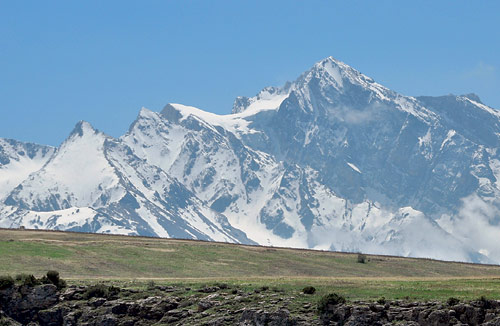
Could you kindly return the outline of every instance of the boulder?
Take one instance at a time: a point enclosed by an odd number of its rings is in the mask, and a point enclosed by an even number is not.
[[[126,314],[128,310],[128,306],[126,303],[122,302],[112,302],[111,305],[111,312],[116,315],[122,315]]]
[[[68,314],[70,311],[68,308],[64,307],[55,307],[46,310],[42,310],[38,312],[38,319],[40,323],[40,326],[58,326],[62,324],[64,315]]]
[[[198,308],[198,312],[202,312],[213,307],[215,304],[215,303],[211,301],[204,300],[199,302],[197,308]]]
[[[427,318],[427,325],[434,326],[448,326],[449,324],[449,315],[447,311],[441,310],[435,310],[430,313]]]

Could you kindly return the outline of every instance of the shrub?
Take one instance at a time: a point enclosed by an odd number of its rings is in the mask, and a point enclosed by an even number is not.
[[[17,274],[15,280],[21,285],[27,286],[29,287],[33,287],[41,284],[40,280],[37,279],[34,275],[30,274]]]
[[[147,289],[150,290],[154,290],[156,287],[156,283],[152,280],[151,280],[147,282]]]
[[[318,311],[321,313],[326,313],[328,310],[328,306],[333,305],[343,304],[347,301],[346,300],[343,296],[339,295],[336,293],[331,293],[324,296],[319,300],[318,305]]]
[[[459,299],[454,297],[450,297],[449,299],[448,297],[447,303],[449,306],[453,306],[458,304],[460,301]]]
[[[60,277],[59,272],[52,270],[51,270],[46,273],[47,279],[53,283],[55,285],[59,283],[60,279]]]
[[[51,270],[53,271],[48,271],[47,274],[40,279],[43,284],[52,284],[56,286],[59,289],[66,287],[66,281],[60,278],[59,272],[55,271]]]
[[[311,286],[307,286],[303,288],[302,292],[305,294],[311,294],[311,295],[315,293],[316,291],[315,287]]]
[[[227,283],[215,283],[214,286],[216,286],[223,290],[226,289],[230,288],[229,287]]]
[[[486,298],[485,296],[481,296],[477,301],[482,308],[485,309],[490,309],[492,306],[491,301]]]
[[[87,288],[83,295],[84,300],[85,299],[96,298],[104,298],[111,299],[117,296],[120,291],[120,289],[116,287],[112,286],[108,286],[104,284],[100,283],[98,284],[92,285]]]
[[[108,299],[110,299],[118,296],[121,290],[120,289],[120,288],[113,286],[109,286],[108,289]]]
[[[378,303],[382,305],[383,305],[387,302],[386,301],[385,297],[382,297],[378,299],[377,302]]]
[[[83,296],[84,299],[97,298],[107,298],[109,294],[108,288],[109,287],[103,284],[94,284],[96,285],[89,286],[84,293]]]
[[[9,288],[14,285],[15,281],[14,280],[11,276],[0,276],[0,290],[3,290]]]
[[[359,253],[358,252],[357,258],[357,262],[359,263],[363,263],[363,264],[367,262],[367,258],[365,254]]]

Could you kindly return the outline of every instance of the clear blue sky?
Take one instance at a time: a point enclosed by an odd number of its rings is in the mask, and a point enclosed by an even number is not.
[[[229,113],[234,98],[239,95],[252,96],[265,86],[280,86],[287,80],[293,80],[317,61],[331,55],[343,61],[388,87],[407,95],[432,95],[477,93],[487,105],[500,109],[500,1],[293,1],[204,1],[66,1],[34,1],[0,0],[0,136],[53,145],[60,144],[79,120],[85,120],[112,136],[119,136],[126,131],[142,106],[158,111],[168,102],[183,103],[221,114]]]

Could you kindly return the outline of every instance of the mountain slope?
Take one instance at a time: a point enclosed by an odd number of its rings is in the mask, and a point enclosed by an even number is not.
[[[231,115],[218,115],[180,104],[168,104],[160,113],[142,109],[126,134],[117,140],[98,132],[86,123],[80,123],[45,165],[14,187],[4,187],[4,207],[0,209],[0,225],[57,228],[97,232],[111,232],[238,242],[255,242],[260,244],[389,254],[482,262],[500,262],[500,252],[494,241],[499,237],[500,177],[500,113],[483,104],[476,95],[433,97],[408,97],[390,90],[345,64],[330,57],[319,62],[297,79],[281,88],[267,87],[252,98],[237,97]]]
[[[369,199],[356,203],[341,197],[324,183],[320,173],[309,167],[303,168],[297,165],[277,161],[273,156],[251,148],[251,144],[244,145],[246,137],[252,137],[254,133],[249,122],[254,116],[242,113],[225,116],[216,116],[195,108],[170,103],[160,114],[143,109],[124,139],[138,156],[170,173],[215,209],[227,216],[231,224],[247,232],[248,236],[259,243],[285,246],[356,251],[372,251],[404,255],[429,255],[433,257],[442,257],[446,254],[449,259],[484,261],[490,261],[447,233],[436,223],[424,217],[422,213],[414,210],[391,210]],[[357,176],[361,171],[353,164],[348,162],[342,172]],[[413,229],[418,223],[422,229],[427,226],[426,232],[417,232]],[[445,239],[439,245],[440,249],[436,251],[436,239]],[[254,114],[269,114],[267,108]],[[420,248],[414,248],[414,243],[419,243]]]
[[[53,147],[28,143],[24,143],[9,139],[0,139],[0,200],[4,199],[19,183],[25,179],[32,173],[40,169],[50,158],[55,150]]]
[[[196,197],[183,186],[156,167],[147,164],[133,155],[128,147],[94,129],[87,123],[81,122],[75,128],[71,135],[60,147],[58,151],[44,167],[14,189],[4,202],[7,206],[20,208],[10,214],[10,219],[21,225],[39,228],[58,228],[81,231],[121,233],[249,243],[244,233],[230,226],[226,218],[204,206]]]

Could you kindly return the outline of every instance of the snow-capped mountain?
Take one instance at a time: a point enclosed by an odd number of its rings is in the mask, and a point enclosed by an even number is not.
[[[208,208],[192,193],[176,180],[160,169],[136,157],[126,145],[94,129],[87,122],[80,122],[43,168],[32,174],[15,188],[5,200],[2,225],[9,227],[20,225],[32,228],[52,228],[78,231],[135,234],[154,236],[188,238],[247,243],[251,242],[244,233],[231,227],[224,216]]]
[[[38,171],[50,158],[53,154],[55,150],[53,147],[21,142],[9,139],[0,139],[0,201],[3,201],[8,194],[21,182],[25,179],[32,173]]]
[[[390,90],[345,64],[330,57],[319,62],[297,79],[280,88],[268,86],[252,98],[237,97],[231,115],[218,115],[180,104],[168,104],[160,113],[142,109],[126,134],[117,140],[95,130],[87,123],[79,123],[65,142],[57,149],[38,147],[39,154],[32,154],[21,175],[9,171],[15,171],[3,157],[15,159],[18,151],[4,145],[0,157],[0,197],[4,197],[0,212],[0,226],[15,227],[19,226],[162,236],[333,250],[356,251],[468,261],[500,263],[500,249],[495,245],[500,233],[498,208],[500,201],[500,153],[496,153],[500,142],[500,113],[482,103],[476,95],[410,98]]]

